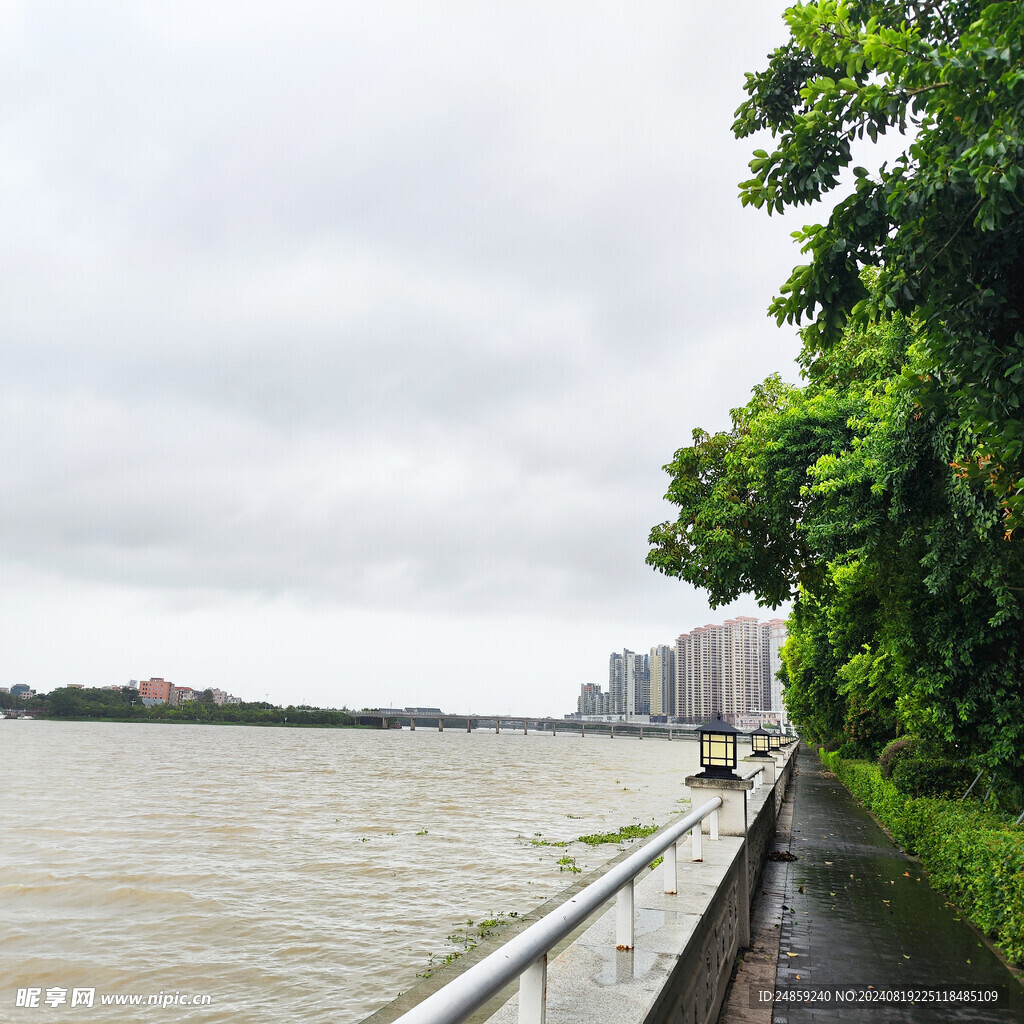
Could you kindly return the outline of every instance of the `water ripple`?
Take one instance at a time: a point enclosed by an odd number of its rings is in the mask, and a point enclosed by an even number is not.
[[[102,723],[6,723],[0,753],[5,778],[31,779],[31,785],[8,787],[0,812],[5,840],[0,851],[0,896],[6,924],[0,937],[1,1001],[11,1007],[17,987],[89,987],[112,994],[208,993],[212,1007],[174,1007],[175,1019],[213,1024],[249,1020],[278,1024],[357,1021],[415,981],[431,954],[451,951],[445,939],[457,926],[501,912],[526,912],[573,881],[556,863],[571,854],[582,869],[597,867],[619,848],[534,846],[532,839],[563,840],[637,821],[662,823],[681,810],[682,782],[696,761],[693,743],[503,733],[328,731]],[[47,1022],[100,1020],[103,1010],[46,1008]],[[117,1008],[118,1024],[152,1020],[152,1009]]]

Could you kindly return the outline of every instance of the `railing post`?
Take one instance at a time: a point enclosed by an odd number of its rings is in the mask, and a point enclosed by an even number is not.
[[[747,793],[753,789],[754,783],[751,779],[731,778],[716,778],[712,776],[687,776],[686,783],[690,788],[695,802],[699,796],[717,796],[722,803],[709,814],[710,839],[718,840],[720,835],[747,837],[748,819]],[[739,943],[742,948],[750,944],[749,890],[749,846],[745,839],[741,848],[738,882],[739,908],[738,931]]]
[[[747,792],[753,789],[754,783],[748,779],[711,777],[704,775],[686,777],[686,784],[691,790],[695,804],[700,800],[718,796],[723,803],[709,815],[709,829],[714,840],[720,835],[745,835],[747,830]]]
[[[678,889],[677,850],[677,843],[674,843],[665,850],[663,863],[664,875],[664,890],[666,894],[676,894]]]
[[[528,967],[519,978],[519,1024],[545,1024],[546,1012],[547,965],[547,952]]]
[[[764,770],[758,776],[759,784],[774,786],[776,779],[776,763],[773,757],[766,756],[753,755],[748,757],[743,758],[743,763],[751,767],[760,767]]]
[[[698,822],[696,826],[690,830],[691,843],[692,849],[692,859],[695,861],[703,861],[702,846],[702,822]]]
[[[630,879],[618,892],[616,900],[616,941],[618,949],[632,949],[634,945],[634,879]]]

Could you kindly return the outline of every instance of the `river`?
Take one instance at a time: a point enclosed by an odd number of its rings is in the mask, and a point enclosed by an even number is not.
[[[331,730],[7,720],[0,723],[0,824],[4,838],[0,850],[0,1020],[149,1022],[170,1012],[177,1021],[351,1024],[415,983],[431,957],[452,951],[445,939],[458,925],[502,913],[525,913],[573,881],[557,862],[567,856],[586,871],[615,856],[620,846],[534,846],[534,840],[567,840],[637,822],[662,824],[685,808],[683,778],[697,768],[697,747],[693,741],[542,733]],[[103,999],[158,996],[168,1009],[100,1006]],[[192,997],[207,998],[209,1005],[183,1006]],[[38,998],[38,1009],[17,1006],[21,1002]]]

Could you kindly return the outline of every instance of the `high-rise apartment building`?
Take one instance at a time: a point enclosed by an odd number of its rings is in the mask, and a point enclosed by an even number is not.
[[[784,716],[785,709],[782,700],[782,682],[776,677],[781,665],[781,649],[787,639],[786,621],[778,618],[768,621],[769,677],[771,681],[771,699],[770,710]]]
[[[625,663],[622,653],[613,652],[609,658],[608,701],[611,714],[624,714],[626,705],[626,686]]]
[[[602,692],[601,686],[597,684],[582,684],[580,688],[580,696],[577,703],[577,712],[583,716],[610,715],[610,694]]]
[[[651,716],[675,716],[675,650],[667,645],[658,645],[651,648],[648,658],[649,674],[650,712]]]
[[[747,712],[781,710],[781,693],[777,694],[779,708],[774,707],[773,679],[779,665],[778,650],[785,638],[785,625],[782,620],[760,623],[756,618],[741,616],[721,624],[706,625],[679,636],[676,643],[676,692],[675,715],[689,721],[697,721],[716,716],[734,718]]]
[[[637,715],[650,715],[650,676],[647,656],[624,649],[621,653],[613,652],[609,659],[609,692],[610,714],[623,714],[628,718]]]

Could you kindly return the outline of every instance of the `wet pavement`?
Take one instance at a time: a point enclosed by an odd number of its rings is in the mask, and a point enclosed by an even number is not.
[[[920,864],[902,852],[835,778],[826,772],[814,752],[800,751],[788,850],[797,858],[788,864],[783,898],[776,988],[794,994],[806,991],[822,994],[815,1006],[775,1002],[772,1024],[832,1024],[849,1021],[858,1024],[928,1024],[953,1021],[974,1024],[1021,1024],[1024,1020],[1024,988],[955,908],[930,886]],[[942,1001],[887,1004],[843,1000],[874,999],[877,992],[896,991],[899,999],[911,999],[917,989],[929,992]],[[1000,1005],[949,1000],[955,990],[991,991],[1003,989]],[[780,834],[775,849],[787,848]]]

